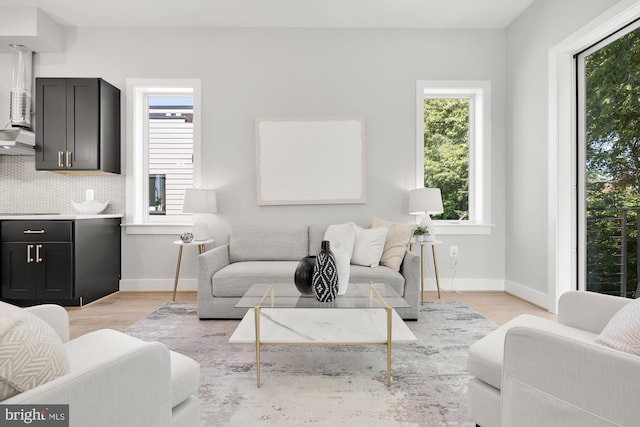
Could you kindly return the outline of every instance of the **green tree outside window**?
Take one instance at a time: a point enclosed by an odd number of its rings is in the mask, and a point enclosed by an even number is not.
[[[469,219],[469,140],[470,128],[469,124],[470,98],[424,98],[424,187],[441,188],[444,212],[440,215],[433,215],[432,219]]]

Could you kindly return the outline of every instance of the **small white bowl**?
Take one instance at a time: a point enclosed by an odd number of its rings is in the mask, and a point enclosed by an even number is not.
[[[109,202],[109,201],[102,203],[95,200],[88,200],[81,203],[77,203],[72,200],[72,204],[75,210],[82,214],[89,215],[97,214],[105,210]]]

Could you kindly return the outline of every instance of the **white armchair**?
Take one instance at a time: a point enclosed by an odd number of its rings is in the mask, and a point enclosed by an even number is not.
[[[143,341],[117,331],[105,329],[89,333],[69,341],[68,315],[64,308],[54,305],[42,305],[25,309],[47,322],[61,338],[70,363],[70,372],[53,380],[4,400],[2,404],[68,404],[70,425],[78,427],[147,426],[199,426],[199,402],[195,395],[199,386],[199,364],[186,356],[171,351],[163,344]]]
[[[559,303],[558,322],[526,315],[520,316],[497,329],[471,346],[469,353],[469,371],[475,376],[469,384],[470,413],[474,421],[482,427],[575,426],[636,426],[640,415],[636,403],[640,390],[640,357],[597,344],[595,340],[614,314],[633,300],[587,292],[569,292],[562,296]]]

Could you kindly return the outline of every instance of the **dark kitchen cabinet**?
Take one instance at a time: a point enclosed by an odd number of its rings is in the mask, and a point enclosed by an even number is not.
[[[63,305],[82,305],[118,290],[120,277],[120,218],[107,218],[103,219],[59,220],[9,220],[0,222],[0,299],[19,305],[28,305],[36,303],[55,303]]]
[[[21,243],[10,242],[2,244],[3,263],[2,270],[6,275],[6,288],[4,280],[2,296],[6,299],[25,300],[58,300],[72,298],[72,273],[69,267],[72,263],[72,243],[49,242]]]
[[[86,171],[95,171],[120,174],[120,90],[101,78],[36,78],[36,169],[70,173]]]

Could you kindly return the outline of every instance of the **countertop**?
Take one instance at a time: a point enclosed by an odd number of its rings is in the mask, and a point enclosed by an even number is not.
[[[17,214],[5,213],[0,215],[0,221],[5,220],[75,220],[94,219],[117,218],[123,218],[124,214],[97,214],[93,215],[71,214]]]

